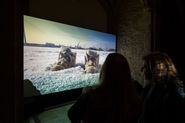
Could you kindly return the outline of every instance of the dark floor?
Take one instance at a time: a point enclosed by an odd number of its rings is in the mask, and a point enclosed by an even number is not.
[[[39,114],[29,117],[24,123],[70,123],[69,118],[68,120],[67,113],[68,109],[72,106],[72,104],[69,104],[61,106],[48,109],[45,111]]]

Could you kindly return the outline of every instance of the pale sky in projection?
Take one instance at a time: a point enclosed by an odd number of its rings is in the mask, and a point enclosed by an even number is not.
[[[27,43],[31,43],[44,44],[48,42],[49,43],[53,43],[56,45],[76,46],[78,45],[85,48],[92,47],[107,49],[105,48],[111,48],[115,49],[116,47],[116,39],[115,35],[105,33],[91,30],[87,29],[60,23],[55,22],[42,19],[34,18],[36,17],[26,16],[25,14],[24,19],[24,28],[26,40]]]

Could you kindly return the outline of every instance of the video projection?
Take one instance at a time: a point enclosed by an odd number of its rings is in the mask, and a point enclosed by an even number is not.
[[[23,38],[24,46],[24,82],[28,81],[32,83],[33,87],[38,91],[39,91],[41,95],[79,88],[81,88],[98,84],[99,73],[102,65],[104,61],[108,54],[116,51],[116,36],[111,34],[96,31],[65,24],[43,19],[38,18],[30,16],[24,15],[24,40]]]

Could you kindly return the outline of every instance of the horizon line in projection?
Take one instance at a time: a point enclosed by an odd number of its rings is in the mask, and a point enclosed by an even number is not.
[[[96,31],[79,27],[65,24],[48,20],[38,18],[25,15],[24,16],[24,34],[26,39],[26,43],[32,43],[41,44],[52,43],[56,45],[62,45],[69,46],[73,46],[73,47],[78,45],[84,48],[93,47],[105,49],[115,49],[116,45],[115,40],[116,42],[116,36],[112,34]]]

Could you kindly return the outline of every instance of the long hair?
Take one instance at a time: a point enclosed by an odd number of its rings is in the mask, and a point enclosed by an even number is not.
[[[101,86],[106,86],[105,88],[111,89],[115,92],[119,91],[117,90],[119,89],[123,90],[123,89],[125,85],[130,83],[131,79],[131,77],[129,65],[126,59],[123,55],[117,53],[113,53],[108,55],[103,65],[101,70],[99,79],[100,81]],[[113,90],[114,89],[116,90]]]
[[[178,87],[179,89],[183,89],[183,82],[179,80],[177,71],[174,64],[172,60],[167,54],[159,52],[153,52],[143,57],[144,62],[143,71],[146,77],[149,81],[150,83],[145,87],[144,92],[144,106],[143,113],[140,119],[142,123],[145,122],[152,122],[150,123],[156,122],[154,123],[161,122],[171,122],[171,120],[168,120],[172,118],[173,117],[168,117],[175,112],[171,112],[171,108],[174,107],[179,96],[179,94],[182,95],[177,91]]]
[[[173,78],[177,77],[178,74],[175,66],[172,60],[167,54],[158,52],[153,52],[155,53],[151,53],[143,57],[144,62],[144,66],[147,72],[147,75],[149,80],[153,80],[155,82],[162,82],[171,80]]]
[[[136,89],[132,80],[131,79],[131,75],[129,65],[125,57],[122,55],[118,53],[112,53],[107,56],[107,57],[102,67],[100,74],[100,85],[94,90],[95,94],[94,93],[93,103],[95,107],[101,107],[102,105],[109,109],[109,116],[106,122],[109,123],[129,123],[136,119],[140,113],[141,105],[140,99],[136,91]],[[102,103],[96,103],[98,102],[96,101],[100,102]]]

